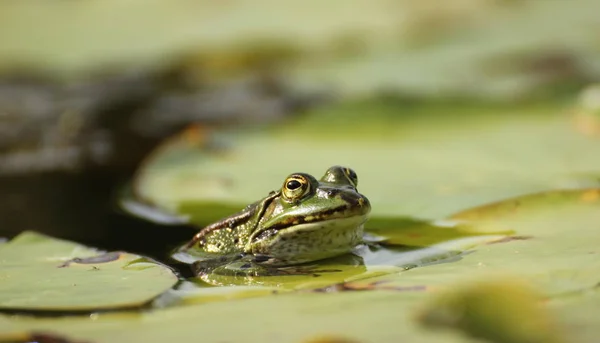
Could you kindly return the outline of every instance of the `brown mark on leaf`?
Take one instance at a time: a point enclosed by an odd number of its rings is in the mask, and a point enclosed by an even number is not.
[[[183,137],[186,142],[191,145],[203,145],[205,144],[210,133],[210,131],[208,127],[198,124],[192,124],[185,129],[183,133]]]
[[[31,342],[42,343],[91,343],[90,341],[74,340],[54,333],[48,332],[32,332],[30,333],[26,333],[14,335],[14,337],[0,337],[0,340],[4,342],[5,338],[10,342],[21,343],[27,343]]]
[[[492,241],[486,243],[487,245],[500,243],[504,243],[513,241],[518,240],[526,240],[531,239],[534,237],[532,236],[508,236],[506,237],[505,237]]]
[[[365,284],[355,284],[351,282],[338,283],[334,285],[321,288],[313,289],[312,292],[319,292],[330,293],[334,292],[355,291],[385,290],[395,291],[402,292],[416,292],[426,291],[430,289],[430,287],[424,285],[408,286],[388,286],[384,285],[389,281],[378,281]]]
[[[68,267],[71,263],[84,264],[93,264],[106,263],[114,261],[119,259],[123,252],[119,251],[115,251],[117,252],[112,252],[106,253],[96,256],[85,258],[75,258],[71,260],[67,261],[62,264],[57,267],[59,268]]]

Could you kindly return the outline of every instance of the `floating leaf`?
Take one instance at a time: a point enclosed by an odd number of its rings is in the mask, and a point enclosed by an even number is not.
[[[233,209],[238,210],[280,187],[284,178],[291,172],[302,171],[319,176],[333,164],[349,165],[358,173],[360,191],[370,199],[373,208],[372,217],[387,216],[436,220],[467,208],[505,199],[552,189],[574,189],[598,186],[600,171],[600,140],[592,139],[575,131],[569,116],[556,111],[556,104],[492,107],[460,105],[444,106],[438,104],[405,106],[402,102],[385,100],[346,104],[315,111],[271,132],[262,133],[240,132],[229,136],[230,148],[225,152],[214,153],[183,136],[171,140],[152,155],[138,172],[134,185],[135,192],[141,199],[178,215],[188,216],[193,223],[204,225]],[[209,131],[208,135],[225,137],[223,133]]]
[[[105,253],[80,245],[31,232],[24,232],[9,242],[0,246],[0,310],[88,311],[102,309],[130,308],[143,305],[170,288],[177,282],[177,277],[166,267],[135,255],[122,252]]]
[[[600,261],[597,257],[598,252],[597,243],[600,238],[600,195],[600,189],[589,189],[585,190],[552,191],[529,195],[471,209],[455,214],[451,218],[469,226],[472,230],[511,229],[517,234],[512,239],[506,237],[488,242],[493,244],[473,246],[472,251],[453,263],[438,264],[411,270],[401,279],[388,276],[359,282],[384,282],[387,286],[402,287],[417,285],[426,285],[434,287],[442,287],[470,275],[482,272],[507,271],[520,277],[529,279],[548,296],[557,297],[571,294],[594,288],[600,281]]]
[[[364,342],[394,342],[403,341],[437,343],[464,343],[465,339],[460,335],[422,329],[414,321],[415,310],[422,307],[425,301],[432,299],[431,291],[375,291],[324,293],[288,293],[252,299],[239,299],[168,308],[139,314],[99,314],[89,317],[43,319],[25,318],[11,319],[0,315],[0,332],[33,330],[58,332],[66,336],[86,339],[96,343],[113,342],[156,342],[168,340],[187,341],[197,340],[200,334],[207,341],[229,341],[262,342],[273,340],[284,342],[301,342],[319,336],[337,336]],[[558,312],[564,307],[573,315],[565,332],[568,337],[587,338],[576,343],[595,343],[598,334],[594,317],[590,315],[600,302],[600,297],[594,296],[589,305],[577,302],[564,305],[552,304],[554,312]],[[578,309],[589,311],[577,313]]]
[[[463,332],[473,337],[495,343],[525,343],[542,342],[553,343],[566,342],[561,331],[557,328],[556,321],[547,309],[541,303],[542,298],[528,283],[505,276],[492,275],[484,280],[477,280],[457,285],[451,289],[435,296],[419,316],[419,321],[427,327],[440,328],[452,328]]]
[[[400,338],[417,342],[424,337],[412,322],[410,309],[420,301],[425,294],[413,293],[374,292],[320,293],[303,293],[281,294],[257,298],[234,300],[175,307],[139,314],[100,314],[90,317],[43,319],[23,318],[9,319],[0,315],[0,331],[53,331],[69,337],[83,337],[96,343],[119,342],[195,341],[199,336],[208,341],[229,341],[262,342],[274,340],[281,342],[300,342],[322,335],[342,336],[359,341],[396,342]],[[427,342],[436,343],[447,342],[460,343],[460,339],[437,338],[433,335],[426,335],[434,338]]]
[[[513,234],[515,232],[508,229],[495,231],[489,230],[485,230],[481,227],[473,228],[450,221],[442,221],[435,223],[407,219],[405,220],[388,217],[375,217],[370,220],[365,229],[368,234],[367,240],[387,245],[395,245],[425,247],[435,244],[459,239],[469,237],[477,237],[491,235],[505,236]]]
[[[461,258],[463,252],[478,245],[505,237],[501,236],[482,235],[453,240],[424,247],[394,247],[360,246],[355,249],[354,253],[306,264],[279,268],[270,276],[267,270],[265,275],[251,276],[240,274],[239,266],[235,262],[218,267],[211,272],[201,274],[198,278],[210,285],[223,286],[261,286],[279,290],[306,290],[322,288],[340,283],[366,279],[384,275],[395,274],[414,268],[421,267],[437,263],[451,262]],[[199,297],[203,296],[200,291]]]
[[[34,332],[26,333],[28,332],[17,333],[6,335],[0,334],[0,342],[17,343],[28,343],[32,342],[41,343],[92,343],[86,340],[73,340],[67,337],[55,334],[50,331],[46,332]]]
[[[379,90],[407,91],[412,94],[437,94],[511,98],[553,82],[563,86],[598,71],[597,64],[579,62],[598,60],[598,51],[587,47],[585,42],[594,42],[598,28],[596,0],[573,0],[569,3],[549,1],[532,1],[523,6],[511,6],[508,2],[462,1],[458,4],[404,1],[391,3],[384,1],[356,1],[351,7],[342,2],[307,1],[294,9],[277,1],[240,2],[225,7],[209,3],[191,3],[183,0],[155,1],[134,0],[116,5],[113,1],[94,3],[0,2],[0,39],[4,46],[0,53],[0,71],[21,68],[64,77],[113,68],[129,70],[146,66],[161,67],[184,60],[191,72],[185,75],[201,74],[200,78],[239,75],[243,76],[265,66],[281,66],[291,84],[320,89],[328,86],[338,93],[369,95]],[[112,13],[113,21],[109,31],[97,29],[104,25],[105,13]],[[38,37],[63,37],[48,44],[37,44]],[[548,47],[549,35],[559,49]],[[90,49],[90,41],[104,49]],[[31,17],[39,18],[32,26]],[[561,20],[551,20],[559,13]]]

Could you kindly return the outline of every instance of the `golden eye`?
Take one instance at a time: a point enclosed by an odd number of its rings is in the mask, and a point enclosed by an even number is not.
[[[300,199],[304,196],[311,191],[311,184],[308,179],[308,178],[301,174],[293,174],[286,179],[283,186],[282,191],[284,198],[289,201],[295,201]]]

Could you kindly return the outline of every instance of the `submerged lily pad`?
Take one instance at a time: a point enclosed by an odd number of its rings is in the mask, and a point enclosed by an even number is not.
[[[136,255],[123,252],[106,253],[74,243],[53,238],[33,232],[24,232],[9,242],[0,246],[0,309],[13,310],[92,311],[90,310],[128,308],[143,305],[170,288],[177,282],[177,278],[169,268]]]

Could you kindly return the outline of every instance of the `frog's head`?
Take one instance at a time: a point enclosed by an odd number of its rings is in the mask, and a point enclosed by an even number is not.
[[[350,251],[355,246],[362,241],[363,226],[371,209],[369,200],[357,191],[357,175],[352,169],[340,166],[335,166],[328,169],[325,174],[319,181],[309,174],[303,173],[293,173],[286,178],[277,196],[265,207],[259,222],[249,240],[246,250],[271,256],[282,263],[299,263],[316,260]]]

